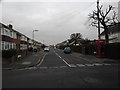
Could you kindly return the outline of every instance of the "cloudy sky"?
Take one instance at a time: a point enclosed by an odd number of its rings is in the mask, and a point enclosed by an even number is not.
[[[97,39],[97,29],[89,26],[88,15],[91,11],[96,10],[96,1],[98,0],[38,0],[14,0],[2,0],[0,5],[2,5],[2,21],[0,21],[6,25],[9,24],[9,23],[13,25],[14,29],[26,35],[31,38],[32,38],[32,31],[35,30],[39,30],[39,31],[34,33],[35,35],[35,40],[39,41],[48,45],[51,44],[55,44],[63,41],[70,38],[70,34],[75,33],[81,33],[83,37],[84,38],[93,39]],[[120,0],[99,0],[101,1],[100,4],[103,4],[106,8],[109,4],[115,6],[116,12],[118,9],[118,1]]]

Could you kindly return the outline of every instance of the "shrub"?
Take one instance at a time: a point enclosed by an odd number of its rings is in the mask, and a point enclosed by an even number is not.
[[[11,58],[11,57],[16,55],[17,53],[18,52],[14,49],[9,49],[11,50],[2,50],[2,58]]]
[[[105,47],[105,51],[106,57],[113,59],[120,59],[120,54],[119,56],[120,50],[120,43],[108,43],[110,44],[106,44]]]

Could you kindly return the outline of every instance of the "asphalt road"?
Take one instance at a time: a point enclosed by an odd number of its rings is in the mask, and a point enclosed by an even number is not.
[[[119,80],[118,75],[119,70],[118,65],[114,65],[104,64],[88,61],[72,55],[73,54],[65,54],[60,50],[55,50],[51,48],[50,51],[51,52],[44,52],[44,55],[39,64],[33,67],[27,68],[28,69],[9,70],[3,70],[2,77],[2,88],[118,88],[119,86]]]

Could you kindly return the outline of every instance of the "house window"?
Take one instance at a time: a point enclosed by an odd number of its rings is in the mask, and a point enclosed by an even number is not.
[[[12,49],[15,49],[13,47],[14,43],[12,43]]]
[[[17,44],[13,43],[2,41],[1,45],[1,49],[4,50],[12,49],[16,49],[16,45]]]
[[[2,43],[2,47],[1,45],[2,48],[0,49],[4,50],[5,48],[5,44],[3,40]]]
[[[13,49],[16,49],[16,45],[17,44],[13,43]]]
[[[4,35],[7,35],[8,32],[6,28],[4,28]]]
[[[9,42],[5,42],[5,43],[4,47],[5,45],[4,49],[7,50],[9,49]]]
[[[9,36],[10,36],[10,30],[6,28],[4,28],[4,35]]]
[[[4,35],[4,28],[2,28],[1,31],[1,35]]]
[[[25,41],[27,41],[27,37],[25,37]]]
[[[2,24],[0,24],[0,31],[2,35]]]
[[[14,49],[12,47],[12,43],[8,44],[10,45],[10,49]]]
[[[24,36],[21,36],[21,40],[24,40]]]
[[[27,41],[27,37],[25,36],[21,36],[21,40],[26,41]]]
[[[16,32],[13,32],[13,38],[17,38]]]
[[[10,37],[13,37],[13,33],[14,32],[10,31]]]
[[[23,50],[27,49],[27,45],[23,44],[20,44],[20,49]]]
[[[29,43],[33,43],[32,40],[29,40]]]

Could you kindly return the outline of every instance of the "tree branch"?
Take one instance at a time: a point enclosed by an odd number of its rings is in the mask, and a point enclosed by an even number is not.
[[[111,10],[112,10],[113,6],[109,5],[108,11],[106,8],[106,11],[105,18]]]

